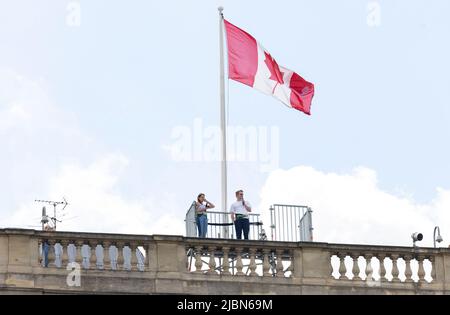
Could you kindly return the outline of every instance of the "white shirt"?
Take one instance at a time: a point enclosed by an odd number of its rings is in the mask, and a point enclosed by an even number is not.
[[[231,213],[240,214],[247,216],[248,216],[248,212],[249,213],[245,208],[242,201],[236,201],[231,205],[230,210]],[[251,205],[248,201],[244,201],[246,206],[249,207],[251,207]]]

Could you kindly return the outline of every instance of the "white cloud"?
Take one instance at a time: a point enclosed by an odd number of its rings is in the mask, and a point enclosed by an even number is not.
[[[318,241],[338,243],[358,243],[404,245],[408,246],[412,245],[410,236],[412,232],[419,231],[425,235],[422,245],[433,246],[433,229],[436,224],[440,225],[444,239],[448,245],[449,239],[444,232],[450,231],[450,192],[441,188],[437,188],[437,194],[433,201],[426,204],[420,204],[414,201],[411,197],[397,196],[384,191],[378,186],[376,172],[368,168],[362,167],[357,167],[349,174],[325,173],[306,166],[300,166],[287,170],[277,170],[271,173],[261,191],[261,209],[268,209],[272,203],[307,205],[312,207],[313,213],[314,240]],[[270,222],[266,211],[263,218],[265,222]]]
[[[67,218],[77,216],[58,225],[58,230],[123,233],[166,234],[184,234],[183,217],[178,216],[175,204],[175,196],[164,194],[155,199],[147,196],[142,200],[128,200],[120,190],[119,186],[120,180],[130,162],[123,154],[103,152],[92,138],[80,128],[76,114],[66,110],[63,105],[56,102],[50,93],[51,89],[44,79],[32,79],[21,75],[10,69],[0,68],[0,143],[2,147],[0,158],[0,172],[2,179],[0,186],[2,205],[0,212],[0,226],[30,228],[29,225],[39,225],[41,206],[33,201],[37,198],[42,199],[59,200],[65,195],[70,204],[67,208]],[[47,206],[48,212],[53,213],[52,206]]]
[[[163,195],[159,200],[146,199],[142,200],[128,200],[116,189],[121,176],[129,162],[127,158],[120,154],[110,154],[99,159],[86,167],[82,166],[78,163],[74,163],[63,165],[57,175],[49,181],[48,196],[53,200],[59,200],[65,195],[70,204],[63,213],[67,213],[62,223],[58,223],[58,230],[139,234],[176,234],[181,235],[184,231],[183,218],[177,215],[174,196]],[[40,207],[31,202],[21,206],[7,222],[9,226],[23,226],[25,221],[32,225],[31,219],[35,218],[35,223],[39,222]],[[53,206],[47,206],[48,212],[53,213]],[[65,218],[69,218],[66,222]]]
[[[9,215],[17,207],[17,203],[26,200],[32,200],[44,193],[42,189],[50,177],[55,174],[59,166],[67,159],[77,158],[81,157],[86,158],[90,156],[93,140],[80,130],[76,115],[66,110],[51,97],[50,89],[44,79],[33,79],[23,76],[12,70],[0,67],[0,130],[0,145],[2,149],[0,156],[0,173],[2,177],[0,184],[0,189],[2,196],[2,209],[0,209],[0,221]]]
[[[30,133],[35,136],[37,132],[58,132],[55,136],[60,135],[81,137],[74,114],[65,111],[57,104],[53,101],[49,94],[49,88],[46,82],[43,78],[37,79],[32,79],[21,75],[10,69],[0,68],[0,84],[3,88],[0,92],[0,136],[9,134],[9,136],[19,133],[23,134]]]

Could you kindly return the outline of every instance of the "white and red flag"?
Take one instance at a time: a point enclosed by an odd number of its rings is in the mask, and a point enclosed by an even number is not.
[[[228,50],[229,78],[247,85],[276,98],[286,105],[310,115],[311,102],[314,95],[314,85],[303,78],[293,71],[278,65],[274,58],[251,35],[225,20],[224,19]]]

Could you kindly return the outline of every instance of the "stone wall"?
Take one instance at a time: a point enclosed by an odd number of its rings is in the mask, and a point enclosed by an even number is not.
[[[450,294],[450,250],[446,248],[416,248],[406,247],[284,242],[187,238],[179,236],[159,235],[127,235],[94,233],[52,232],[18,229],[0,229],[0,294],[107,294],[111,293],[132,294],[348,294]],[[49,267],[44,267],[41,245],[45,240],[52,249],[56,244],[62,251],[49,250]],[[69,249],[71,245],[75,254],[71,257]]]

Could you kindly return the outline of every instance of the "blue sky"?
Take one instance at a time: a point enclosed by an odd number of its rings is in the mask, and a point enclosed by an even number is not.
[[[125,208],[108,214],[118,216],[129,204],[150,222],[167,215],[166,224],[176,221],[178,229],[182,228],[184,212],[198,192],[205,192],[210,200],[220,204],[220,168],[217,162],[174,161],[164,148],[172,143],[171,134],[178,126],[192,126],[196,118],[200,118],[204,125],[216,126],[219,122],[219,59],[217,6],[223,5],[225,17],[257,38],[280,64],[294,70],[316,85],[311,117],[290,109],[275,100],[236,82],[229,82],[229,125],[276,127],[279,131],[279,170],[289,170],[303,165],[321,173],[353,176],[356,168],[363,167],[376,173],[376,189],[415,204],[428,206],[439,198],[437,189],[450,190],[450,150],[446,142],[450,135],[450,70],[448,34],[450,30],[450,4],[447,0],[425,1],[346,0],[338,1],[270,1],[99,1],[19,1],[0,3],[0,81],[4,83],[0,96],[0,143],[4,151],[0,158],[1,226],[34,224],[31,213],[39,215],[39,206],[33,203],[34,198],[61,198],[62,194],[74,203],[69,211],[80,218],[66,229],[120,229],[115,225],[83,225],[86,206],[91,214],[114,199]],[[229,168],[229,191],[241,188],[247,190],[247,198],[263,212],[268,203],[282,203],[281,195],[265,190],[272,174],[261,171],[257,162],[231,162]],[[89,169],[96,176],[98,166],[106,180],[98,184],[99,192],[83,199],[83,193],[72,191],[85,183],[70,184],[65,191],[62,179],[73,183],[72,177]],[[80,26],[71,26],[66,23],[69,3],[79,3],[81,15]],[[368,25],[368,4],[374,2],[380,5],[380,23],[376,27]],[[315,202],[303,196],[306,192],[293,190],[297,203]],[[432,206],[429,217],[439,216]],[[350,234],[344,241],[360,240]],[[91,181],[87,174],[81,181]]]

